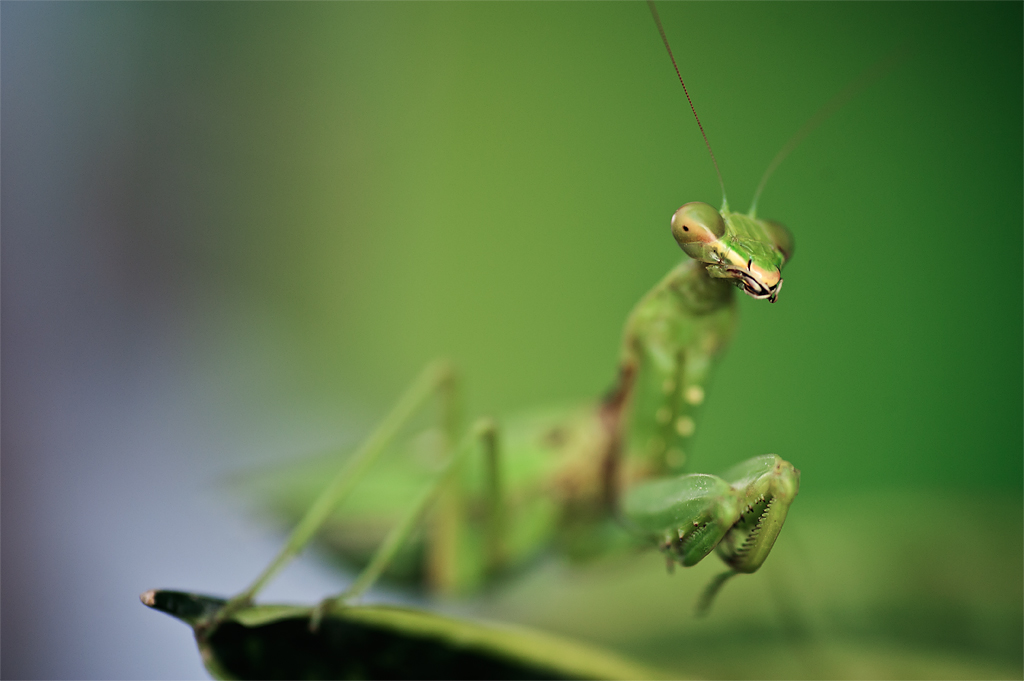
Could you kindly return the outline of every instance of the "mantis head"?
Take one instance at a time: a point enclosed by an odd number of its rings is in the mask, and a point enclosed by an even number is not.
[[[775,302],[782,285],[782,268],[792,255],[794,243],[790,232],[778,222],[761,220],[724,209],[721,213],[702,201],[683,204],[672,217],[671,226],[673,236],[687,255],[704,264],[710,276],[730,280],[752,297]]]

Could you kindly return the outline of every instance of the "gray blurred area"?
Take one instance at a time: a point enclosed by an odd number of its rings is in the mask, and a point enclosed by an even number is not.
[[[259,417],[236,429],[218,391],[246,390],[244,380],[260,383],[260,370],[240,347],[233,366],[203,364],[210,352],[201,339],[224,324],[218,318],[240,305],[200,263],[210,216],[203,191],[215,191],[216,179],[191,174],[204,154],[199,141],[187,142],[203,104],[176,95],[204,57],[189,47],[171,6],[5,3],[2,7],[2,533],[2,677],[7,678],[206,678],[188,629],[143,607],[137,595],[148,588],[176,587],[225,594],[238,590],[275,551],[281,538],[245,519],[240,507],[224,498],[223,483],[233,471],[294,448],[271,423],[260,433]],[[278,597],[309,601],[339,587],[338,578],[325,576],[316,567],[298,566],[272,587]],[[232,376],[244,383],[212,388]],[[258,398],[244,408],[258,416]]]

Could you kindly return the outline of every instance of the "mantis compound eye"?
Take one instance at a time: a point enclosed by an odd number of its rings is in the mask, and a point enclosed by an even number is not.
[[[769,236],[776,248],[783,255],[783,265],[792,258],[795,245],[794,239],[791,233],[785,226],[778,222],[770,220],[763,220],[762,222],[769,234]]]
[[[691,202],[684,205],[676,211],[671,220],[671,229],[674,237],[681,247],[694,244],[706,244],[715,241],[725,234],[726,226],[723,218],[711,205],[701,202]]]

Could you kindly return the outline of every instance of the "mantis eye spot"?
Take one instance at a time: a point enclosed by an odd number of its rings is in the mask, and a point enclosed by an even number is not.
[[[724,220],[720,214],[710,205],[699,202],[692,202],[684,205],[676,211],[671,220],[671,230],[679,245],[699,243],[709,244],[715,241],[723,236],[726,228]]]

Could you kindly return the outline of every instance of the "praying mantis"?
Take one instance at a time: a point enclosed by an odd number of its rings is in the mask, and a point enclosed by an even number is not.
[[[361,445],[341,464],[324,460],[307,469],[272,476],[280,495],[270,499],[283,513],[301,516],[282,551],[248,587],[229,601],[165,590],[145,593],[142,600],[191,624],[206,656],[217,658],[216,638],[237,625],[252,630],[288,621],[314,638],[343,624],[360,632],[382,631],[407,644],[428,630],[428,646],[443,647],[457,640],[478,639],[485,657],[526,660],[530,654],[465,625],[419,611],[382,610],[356,605],[360,597],[383,575],[423,585],[437,593],[468,593],[515,574],[552,549],[580,559],[625,546],[649,545],[663,552],[669,565],[689,567],[716,553],[727,569],[708,586],[698,608],[705,612],[724,583],[736,575],[755,573],[769,556],[799,489],[800,471],[777,455],[767,454],[741,462],[721,475],[687,473],[688,457],[711,380],[737,327],[736,288],[755,299],[776,302],[783,283],[782,271],[794,252],[794,238],[781,223],[756,217],[757,199],[780,161],[808,132],[862,85],[856,84],[825,107],[795,135],[768,168],[747,214],[730,210],[718,164],[680,74],[679,78],[713,162],[724,195],[720,210],[702,202],[686,203],[670,217],[671,234],[686,257],[640,300],[626,319],[614,384],[602,398],[575,408],[541,412],[503,423],[485,417],[464,428],[459,415],[459,379],[453,366],[441,360],[428,365]],[[344,592],[310,609],[252,605],[260,590],[317,535],[363,570]],[[530,667],[545,675],[644,675],[610,663],[618,672],[560,668],[547,658]],[[435,426],[399,445],[419,413],[431,402],[439,408]],[[679,71],[654,6],[649,7],[678,76]],[[292,507],[295,489],[321,488]],[[748,397],[752,409],[761,401],[755,387]]]
[[[809,129],[807,125],[768,167],[748,215],[730,210],[717,162],[691,101],[693,112],[722,185],[722,209],[700,202],[685,203],[671,218],[671,232],[686,258],[636,304],[624,327],[616,380],[611,390],[599,400],[573,409],[531,415],[501,424],[486,418],[476,425],[478,454],[465,459],[439,486],[433,505],[418,528],[414,522],[392,539],[388,529],[400,525],[401,510],[464,436],[458,414],[458,380],[454,369],[443,362],[430,366],[339,473],[333,459],[291,472],[275,472],[266,494],[283,515],[301,517],[296,534],[304,542],[322,525],[321,538],[349,562],[371,566],[382,541],[396,544],[381,569],[398,580],[423,584],[436,593],[469,593],[517,572],[552,547],[573,558],[600,554],[616,546],[644,543],[659,547],[671,565],[693,566],[715,550],[729,570],[711,586],[703,602],[706,608],[718,587],[734,574],[755,572],[769,555],[799,488],[799,470],[773,454],[742,462],[722,476],[686,473],[687,457],[711,379],[736,329],[735,288],[756,299],[775,302],[782,287],[782,269],[793,254],[794,240],[782,223],[756,218],[756,201],[779,161]],[[379,458],[418,409],[432,399],[441,410],[426,453]],[[649,8],[674,66],[675,60],[654,6]],[[309,503],[331,475],[335,479],[310,507]]]

